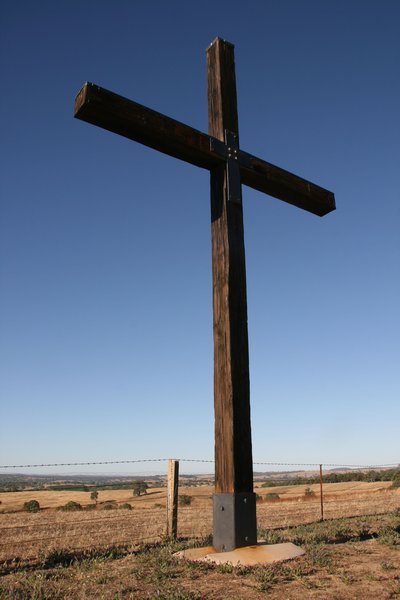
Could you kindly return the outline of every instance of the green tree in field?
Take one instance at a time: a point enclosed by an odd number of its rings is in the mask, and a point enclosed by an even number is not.
[[[392,483],[392,488],[400,488],[400,471],[399,471],[393,476]]]
[[[136,496],[140,496],[142,493],[146,494],[147,492],[148,486],[146,482],[144,481],[135,481],[133,484],[133,495]]]
[[[90,495],[90,499],[95,501],[96,505],[97,503],[98,496],[98,492],[99,491],[96,490],[92,491]]]
[[[32,500],[25,502],[23,506],[24,510],[30,512],[36,512],[40,511],[40,506],[38,501],[36,500]]]

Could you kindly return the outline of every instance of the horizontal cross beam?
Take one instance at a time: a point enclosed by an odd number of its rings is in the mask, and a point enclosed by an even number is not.
[[[199,167],[211,170],[227,160],[228,148],[223,142],[180,122],[91,83],[86,83],[76,97],[74,115],[77,118],[113,132]],[[334,194],[323,188],[248,153],[238,150],[237,155],[242,183],[252,188],[289,203],[319,216],[323,216],[335,209]]]

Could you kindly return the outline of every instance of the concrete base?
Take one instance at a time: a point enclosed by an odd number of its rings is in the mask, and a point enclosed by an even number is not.
[[[269,545],[264,543],[258,543],[257,545],[242,547],[226,552],[217,552],[214,547],[210,546],[199,548],[194,548],[181,551],[176,553],[175,556],[191,561],[200,562],[212,562],[216,564],[221,564],[228,563],[234,566],[240,565],[246,566],[270,563],[289,560],[305,554],[303,549],[291,543],[285,543]]]

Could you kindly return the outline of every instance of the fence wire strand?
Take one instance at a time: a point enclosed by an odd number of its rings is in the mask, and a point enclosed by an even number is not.
[[[29,468],[54,467],[77,466],[115,465],[120,464],[150,463],[155,462],[168,462],[169,458],[156,458],[152,459],[113,460],[101,461],[84,461],[76,462],[54,463],[22,464],[0,465],[0,469]],[[399,466],[400,461],[396,463],[366,464],[323,463],[296,463],[282,462],[254,461],[254,465],[303,467],[310,466],[317,467],[321,466],[326,467],[368,468],[393,467]],[[176,458],[179,462],[198,463],[210,463],[214,465],[215,461],[210,459],[200,459]]]

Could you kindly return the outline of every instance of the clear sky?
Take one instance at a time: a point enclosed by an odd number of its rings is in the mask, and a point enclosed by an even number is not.
[[[207,131],[206,48],[217,35],[235,43],[241,148],[335,192],[338,210],[322,219],[250,189],[243,187],[248,295],[253,454],[256,461],[376,464],[399,462],[400,384],[399,278],[400,4],[397,0],[186,1],[3,0],[1,7],[1,175],[0,274],[1,464],[171,457],[213,459],[213,379],[209,175],[204,171],[73,118],[74,96],[87,79],[201,130]]]

